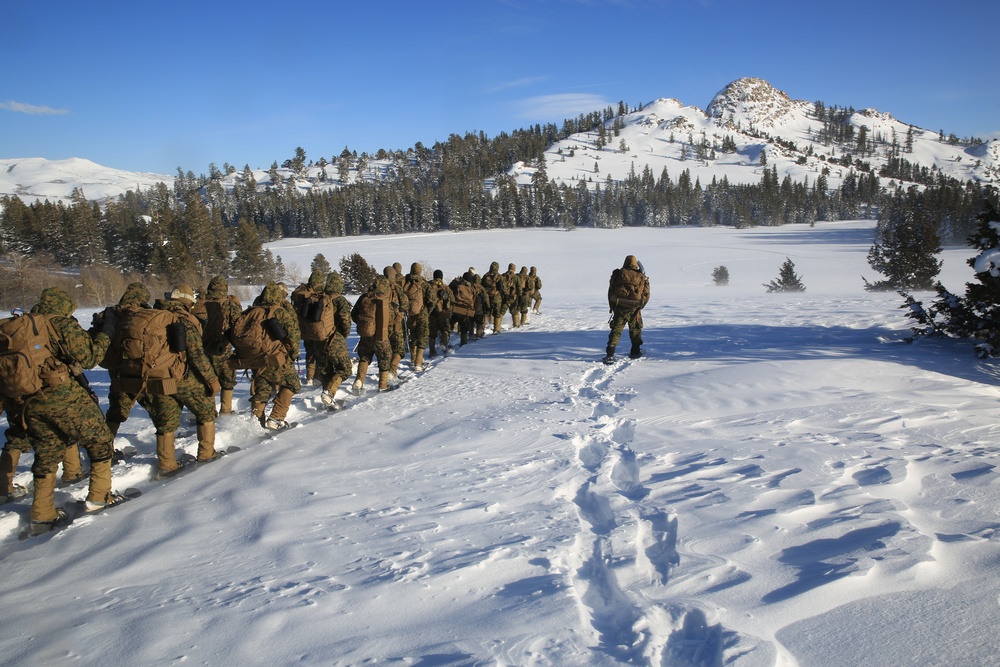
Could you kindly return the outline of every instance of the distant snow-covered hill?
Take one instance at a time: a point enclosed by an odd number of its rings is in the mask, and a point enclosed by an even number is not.
[[[105,167],[86,159],[74,158],[59,160],[49,160],[41,158],[25,158],[21,159],[0,159],[0,196],[15,195],[27,202],[43,200],[70,202],[73,190],[79,188],[87,199],[102,201],[110,197],[115,197],[129,190],[147,189],[159,182],[172,185],[173,177],[153,173],[131,172]]]
[[[615,121],[607,121],[603,146],[597,131],[574,134],[554,144],[545,152],[547,178],[566,185],[592,187],[609,179],[622,180],[631,173],[640,174],[648,167],[656,179],[665,171],[674,181],[685,171],[703,186],[723,177],[733,184],[760,183],[763,168],[776,168],[780,180],[789,175],[793,181],[815,184],[822,175],[830,188],[839,186],[852,169],[865,168],[878,173],[893,156],[926,170],[962,181],[974,181],[1000,186],[1000,140],[972,146],[943,138],[939,132],[915,127],[875,109],[849,110],[838,108],[843,125],[853,128],[849,139],[829,139],[814,102],[795,100],[760,78],[743,78],[726,85],[711,101],[705,110],[666,98],[657,99]],[[15,195],[26,201],[41,199],[68,201],[74,188],[81,188],[87,198],[98,201],[160,182],[172,185],[173,176],[112,170],[81,158],[53,161],[32,157],[28,159],[0,159],[0,195]],[[312,189],[328,190],[361,180],[373,182],[392,180],[399,169],[391,160],[367,159],[342,176],[337,165],[330,163],[311,165],[301,175],[284,168],[276,170],[282,186],[305,192]],[[509,171],[519,184],[528,184],[539,165],[518,163]],[[252,171],[258,190],[276,185],[267,170]],[[247,180],[241,170],[223,176],[223,186],[230,189]],[[861,151],[857,137],[864,135],[870,149]],[[883,176],[882,185],[908,182]]]

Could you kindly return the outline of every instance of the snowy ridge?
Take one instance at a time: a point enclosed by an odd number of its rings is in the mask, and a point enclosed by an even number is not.
[[[596,147],[597,132],[575,134],[560,141],[546,151],[548,179],[571,186],[581,181],[599,183],[610,177],[621,181],[633,171],[639,174],[648,164],[655,178],[665,169],[674,180],[686,169],[704,185],[726,176],[731,183],[758,183],[761,179],[760,152],[766,150],[770,167],[777,167],[779,182],[787,173],[796,181],[815,183],[820,174],[827,170],[829,187],[838,187],[850,169],[819,157],[837,158],[855,152],[855,145],[824,144],[815,136],[822,124],[814,117],[813,102],[794,100],[761,78],[741,78],[729,84],[714,96],[705,110],[668,98],[656,99],[624,117],[624,128],[608,146]],[[15,195],[29,202],[38,199],[67,202],[74,188],[81,187],[88,199],[102,201],[138,187],[146,189],[159,182],[172,186],[173,176],[128,172],[102,167],[84,159],[53,160],[33,159],[0,159],[0,195]],[[996,139],[974,147],[939,142],[938,132],[914,127],[914,151],[901,155],[908,161],[958,179],[1000,184],[1000,143]],[[277,170],[282,183],[273,183],[268,169],[251,169],[258,189],[290,185],[301,193],[339,188],[349,183],[390,181],[398,176],[400,166],[389,160],[368,159],[363,172],[353,166],[342,181],[336,165],[309,166],[302,175],[284,167]],[[868,127],[870,141],[877,135],[903,143],[912,126],[874,108],[857,111],[847,121],[856,128]],[[693,158],[693,144],[704,141],[717,147],[726,138],[734,140],[738,151],[734,155],[716,151],[715,157]],[[529,184],[535,167],[519,164],[510,170],[520,184]],[[223,186],[230,190],[244,182],[242,169],[223,177]],[[859,157],[877,171],[887,160],[878,154]],[[324,147],[310,148],[310,156],[318,162]],[[766,134],[779,142],[760,137]],[[622,152],[620,140],[628,147]],[[411,159],[405,150],[403,160]]]

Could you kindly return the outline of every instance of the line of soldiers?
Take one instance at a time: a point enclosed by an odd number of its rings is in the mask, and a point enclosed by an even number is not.
[[[503,275],[494,261],[485,275],[479,276],[473,268],[446,284],[439,269],[429,281],[422,277],[423,267],[415,262],[404,276],[398,263],[385,269],[353,306],[343,295],[344,284],[340,274],[315,271],[290,296],[284,284],[269,282],[251,306],[244,310],[223,276],[214,276],[201,300],[191,286],[181,284],[150,306],[150,291],[141,283],[130,283],[118,303],[95,315],[89,330],[84,330],[74,318],[75,304],[63,290],[47,288],[31,312],[49,317],[50,365],[67,369],[41,391],[26,397],[3,397],[8,420],[5,445],[0,455],[0,504],[26,494],[14,481],[21,452],[35,450],[30,533],[39,535],[58,525],[65,515],[54,506],[57,468],[62,464],[64,485],[83,479],[79,447],[86,449],[90,463],[90,483],[84,511],[98,512],[121,499],[111,489],[110,468],[115,457],[114,438],[137,402],[147,411],[156,428],[157,480],[176,476],[186,465],[177,459],[175,438],[185,406],[197,421],[197,464],[214,461],[224,454],[215,449],[216,416],[232,414],[238,369],[251,373],[250,411],[265,429],[280,431],[290,426],[286,419],[293,396],[302,389],[295,363],[303,341],[306,355],[306,381],[323,384],[322,404],[336,409],[336,389],[352,375],[353,366],[346,342],[354,322],[359,336],[357,373],[351,389],[360,394],[370,364],[377,359],[380,391],[388,388],[389,376],[398,375],[400,362],[409,353],[413,371],[423,371],[425,348],[429,357],[450,351],[450,333],[458,330],[462,346],[485,335],[487,319],[492,318],[493,333],[500,333],[503,315],[510,311],[514,328],[527,323],[529,310],[539,314],[541,282],[534,267],[517,271],[513,263]],[[103,415],[83,371],[98,365],[109,371],[108,411]],[[307,306],[321,304],[318,313]]]

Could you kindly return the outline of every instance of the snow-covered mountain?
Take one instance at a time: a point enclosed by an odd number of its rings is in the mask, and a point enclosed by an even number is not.
[[[72,158],[61,160],[49,160],[42,158],[26,158],[22,159],[0,159],[0,196],[15,195],[27,202],[44,200],[69,202],[75,188],[79,188],[87,199],[101,201],[110,197],[115,197],[129,190],[147,189],[160,181],[172,185],[173,177],[153,173],[124,171],[103,166],[82,158]]]
[[[716,95],[705,110],[670,99],[658,99],[627,115],[616,136],[611,136],[601,148],[598,131],[576,134],[554,144],[546,152],[546,169],[549,179],[565,182],[620,180],[632,173],[641,174],[647,165],[657,179],[665,168],[674,182],[683,171],[689,170],[692,183],[698,180],[704,185],[724,177],[731,183],[759,184],[762,173],[761,154],[765,152],[766,168],[776,167],[780,181],[788,174],[796,183],[808,178],[810,185],[824,175],[830,187],[837,187],[852,169],[870,169],[878,173],[892,156],[963,182],[970,180],[1000,185],[1000,144],[995,140],[973,146],[942,139],[939,132],[914,127],[876,109],[864,109],[850,113],[848,109],[836,109],[853,130],[849,141],[830,140],[823,134],[824,122],[817,114],[816,103],[793,99],[760,78],[743,78],[729,84]],[[517,164],[511,173],[522,183],[528,183],[535,170],[533,165]],[[863,129],[869,148],[862,154],[857,139]],[[883,186],[891,184],[892,178],[882,177]]]
[[[852,127],[849,137],[829,137],[815,103],[793,99],[761,78],[743,78],[726,85],[704,109],[667,98],[657,99],[622,117],[606,122],[603,146],[598,131],[576,133],[552,145],[545,154],[548,179],[575,187],[582,181],[590,187],[609,178],[619,181],[648,167],[657,179],[665,169],[673,180],[686,170],[703,184],[725,177],[731,183],[757,184],[761,179],[763,153],[767,168],[776,168],[780,179],[790,175],[793,181],[814,183],[823,175],[830,187],[837,187],[852,169],[871,169],[878,173],[892,157],[963,182],[970,180],[1000,185],[1000,143],[996,139],[974,146],[938,131],[915,127],[875,109],[852,110],[846,107],[822,107],[825,112],[838,112],[839,128]],[[173,176],[113,170],[83,159],[53,160],[33,159],[0,159],[0,195],[16,195],[27,201],[44,199],[68,201],[74,188],[80,187],[88,199],[103,200],[131,189],[146,188],[160,181],[172,185]],[[331,163],[310,165],[302,175],[285,168],[277,170],[283,184],[292,184],[301,191],[336,188],[358,180],[380,181],[393,178],[398,166],[391,160],[366,159],[359,173],[356,163],[342,180],[339,168]],[[518,163],[509,171],[520,184],[527,184],[539,165]],[[267,169],[252,170],[258,189],[274,185]],[[226,175],[222,183],[230,189],[243,179],[241,170]],[[883,185],[908,181],[884,176]],[[863,133],[868,147],[863,151],[858,142]]]

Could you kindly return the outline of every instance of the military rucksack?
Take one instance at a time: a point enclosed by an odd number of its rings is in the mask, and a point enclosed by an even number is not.
[[[646,279],[643,273],[634,269],[620,269],[614,269],[612,276],[610,295],[613,307],[619,307],[634,308],[642,305],[642,300]]]
[[[290,358],[283,342],[283,327],[275,316],[280,304],[271,306],[250,306],[237,318],[232,327],[231,340],[234,348],[237,368],[252,369],[257,370],[282,367]]]
[[[56,358],[50,342],[50,315],[26,314],[0,320],[0,394],[8,398],[22,399],[39,392],[44,388],[60,384],[69,378],[68,368]]]
[[[114,390],[136,395],[145,390],[148,394],[171,395],[176,393],[178,380],[183,378],[186,368],[186,329],[181,316],[168,310],[142,308],[129,311],[118,325],[111,346],[114,351],[113,365],[116,371],[113,378]]]
[[[391,318],[389,297],[381,298],[369,292],[360,296],[352,311],[352,319],[355,323],[358,335],[363,338],[373,338],[377,341],[388,341],[389,325]]]
[[[210,355],[217,356],[224,354],[229,345],[228,337],[231,327],[227,327],[226,316],[225,304],[230,301],[239,309],[239,301],[234,295],[228,295],[221,301],[214,300],[202,302],[205,315],[202,334],[204,350]]]
[[[336,309],[332,295],[316,292],[302,299],[297,311],[302,339],[310,341],[320,341],[325,340],[336,331]]]
[[[476,291],[474,287],[461,280],[455,287],[455,297],[452,310],[457,315],[470,317],[475,315],[476,310],[475,306],[476,296]]]
[[[412,316],[420,313],[424,307],[423,281],[419,278],[407,276],[404,283],[404,292],[409,301],[409,305],[408,314]]]

